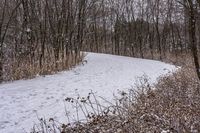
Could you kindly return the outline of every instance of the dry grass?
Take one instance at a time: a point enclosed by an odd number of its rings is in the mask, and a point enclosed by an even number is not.
[[[60,71],[64,70],[68,70],[74,67],[83,61],[85,55],[84,53],[80,53],[80,55],[76,57],[75,53],[70,53],[67,57],[66,55],[63,59],[60,55],[60,59],[56,62],[53,56],[53,54],[47,56],[45,62],[43,59],[42,65],[41,67],[39,63],[38,56],[36,59],[32,59],[28,56],[23,58],[16,59],[11,62],[8,69],[5,68],[4,81],[16,80],[23,79],[28,79],[33,78],[38,75],[46,75],[53,74]],[[56,65],[57,63],[57,67]]]
[[[145,78],[141,78],[141,83],[138,87],[133,89],[128,92],[121,92],[121,97],[119,97],[115,104],[108,107],[102,110],[98,110],[102,113],[93,113],[87,114],[87,122],[82,122],[78,121],[74,123],[63,124],[61,125],[57,123],[52,119],[50,119],[51,125],[46,124],[42,121],[43,129],[37,130],[37,131],[47,133],[54,133],[58,132],[67,133],[200,133],[200,83],[196,77],[194,72],[192,68],[183,68],[177,72],[164,77],[161,77],[158,83],[153,87],[148,84],[148,80]],[[83,102],[82,100],[80,103],[89,103],[90,99],[87,99]],[[73,99],[67,99],[69,103]],[[37,133],[34,127],[33,133]],[[96,100],[95,105],[99,104]]]
[[[140,83],[137,87],[132,89],[128,92],[121,92],[121,96],[117,98],[116,103],[109,106],[98,111],[101,106],[97,100],[92,101],[93,105],[89,104],[90,108],[94,108],[97,104],[99,106],[93,110],[98,110],[88,114],[87,108],[81,110],[85,113],[86,121],[82,122],[78,121],[74,123],[68,123],[62,124],[55,122],[52,118],[50,121],[46,121],[42,120],[40,124],[43,125],[43,128],[38,127],[33,129],[33,133],[39,132],[37,133],[55,133],[59,132],[64,133],[200,133],[200,83],[196,76],[193,66],[192,59],[188,52],[184,54],[178,55],[167,54],[167,58],[163,58],[163,61],[172,63],[183,67],[175,73],[171,73],[167,76],[161,77],[156,85],[152,86],[148,85],[148,80],[144,77],[140,79]],[[75,101],[80,104],[84,107],[84,103],[85,104],[91,103],[90,99],[86,98],[84,102],[80,101]],[[72,99],[68,99],[69,104]]]
[[[113,133],[111,132],[120,133],[158,133],[162,132],[183,133],[200,133],[200,83],[195,77],[191,70],[183,70],[170,76],[161,78],[159,82],[155,87],[156,88],[151,88],[145,80],[142,85],[138,91],[130,90],[129,94],[123,93],[123,99],[120,99],[115,106],[110,107],[106,112],[108,112],[107,114],[96,116],[90,122],[77,125],[73,128],[65,128],[63,132],[91,132],[95,133],[98,132]]]

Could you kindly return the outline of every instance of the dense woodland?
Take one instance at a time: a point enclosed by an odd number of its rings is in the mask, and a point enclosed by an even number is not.
[[[88,51],[130,56],[135,57],[157,59],[161,60],[165,58],[170,54],[176,55],[190,53],[193,57],[197,74],[200,77],[198,57],[198,50],[200,47],[200,0],[0,0],[0,79],[1,81],[25,78],[38,74],[46,74],[51,72],[70,68],[80,62],[83,56],[81,51]]]

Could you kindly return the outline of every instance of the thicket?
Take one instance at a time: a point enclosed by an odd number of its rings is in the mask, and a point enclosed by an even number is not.
[[[0,0],[0,80],[11,80],[23,78],[32,75],[45,73],[62,69],[69,68],[81,60],[80,51],[87,51],[108,53],[136,57],[162,60],[169,57],[168,55],[177,57],[180,55],[191,54],[195,63],[196,74],[200,77],[198,57],[199,44],[200,40],[200,0],[111,0]]]
[[[62,70],[71,68],[81,62],[85,53],[80,52],[80,48],[82,41],[83,31],[82,18],[83,14],[82,5],[80,4],[76,6],[76,10],[74,7],[74,2],[70,1],[62,0],[18,0],[1,0],[0,3],[0,82],[9,80],[13,80],[25,78],[30,78],[36,75],[45,74],[50,74]],[[76,5],[80,2],[76,1]]]
[[[38,133],[42,132],[47,133],[55,133],[59,132],[66,133],[145,133],[149,132],[160,133],[196,133],[200,132],[200,84],[197,77],[194,75],[196,74],[193,68],[185,67],[180,69],[175,73],[170,73],[166,76],[160,77],[158,83],[153,86],[149,84],[147,78],[141,78],[140,83],[136,88],[133,88],[127,92],[122,91],[120,96],[116,99],[115,103],[109,103],[109,106],[105,107],[100,105],[98,101],[98,97],[94,98],[95,97],[93,93],[90,93],[87,98],[82,98],[78,100],[71,98],[65,99],[70,105],[72,101],[77,102],[83,107],[82,111],[86,113],[86,117],[84,122],[80,121],[77,121],[73,123],[64,123],[62,124],[58,123],[53,119],[45,120],[41,119],[39,129],[37,125],[33,128],[32,133]],[[94,110],[87,113],[87,109],[84,108],[84,105],[90,105]]]

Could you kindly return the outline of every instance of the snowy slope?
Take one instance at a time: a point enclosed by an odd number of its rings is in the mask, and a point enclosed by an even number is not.
[[[34,123],[38,123],[37,117],[43,117],[48,118],[53,117],[60,121],[63,121],[67,119],[63,117],[65,113],[64,99],[67,97],[76,97],[78,92],[82,96],[86,96],[91,90],[97,94],[97,95],[102,96],[110,100],[112,99],[113,93],[117,93],[117,90],[121,90],[130,88],[135,82],[135,78],[144,74],[152,78],[152,82],[157,80],[155,79],[161,75],[170,72],[168,71],[176,68],[174,66],[157,61],[138,59],[126,57],[109,55],[101,54],[90,53],[86,56],[87,64],[79,66],[71,71],[58,73],[58,74],[42,77],[38,77],[34,79],[28,80],[24,80],[16,81],[12,83],[0,84],[0,133],[22,133],[29,130]],[[68,105],[67,110],[73,115],[73,110]]]

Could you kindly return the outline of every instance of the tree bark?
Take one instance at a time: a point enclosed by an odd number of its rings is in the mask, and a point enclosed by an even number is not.
[[[188,0],[189,8],[189,38],[191,46],[192,53],[195,67],[196,72],[199,79],[200,81],[200,70],[198,58],[197,42],[196,39],[197,41],[196,34],[196,22],[195,11],[192,0]]]

